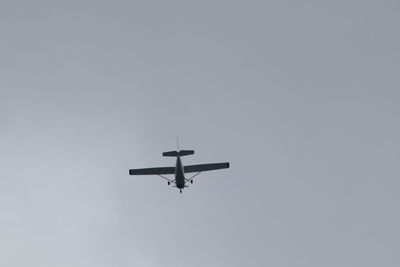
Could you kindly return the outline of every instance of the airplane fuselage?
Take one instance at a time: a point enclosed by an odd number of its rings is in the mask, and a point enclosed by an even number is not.
[[[179,156],[177,156],[175,172],[175,183],[177,188],[182,189],[185,187],[185,178],[183,166],[181,160]]]

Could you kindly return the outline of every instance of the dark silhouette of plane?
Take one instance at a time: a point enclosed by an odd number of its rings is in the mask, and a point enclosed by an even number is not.
[[[177,151],[170,151],[162,153],[163,156],[168,157],[176,157],[176,167],[160,167],[152,168],[132,169],[128,170],[130,175],[157,175],[168,181],[168,185],[172,184],[180,190],[181,194],[183,188],[188,187],[187,183],[193,183],[193,178],[202,172],[216,170],[220,169],[229,168],[229,162],[204,164],[183,166],[181,159],[180,157],[194,154],[194,150],[179,150],[179,144]],[[162,175],[167,175],[169,174],[175,174],[175,179],[170,179]],[[197,173],[190,178],[186,178],[185,175],[187,173]]]

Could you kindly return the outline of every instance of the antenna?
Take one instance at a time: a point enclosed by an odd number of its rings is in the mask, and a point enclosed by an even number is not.
[[[177,150],[179,153],[179,138],[177,136]]]

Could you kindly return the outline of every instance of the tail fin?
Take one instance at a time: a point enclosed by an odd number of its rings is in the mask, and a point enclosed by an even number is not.
[[[179,151],[172,151],[164,152],[162,155],[166,157],[172,157],[185,156],[194,154],[194,150],[181,150]]]

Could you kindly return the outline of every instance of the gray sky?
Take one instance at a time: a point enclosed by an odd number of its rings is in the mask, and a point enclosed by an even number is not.
[[[376,267],[396,267],[400,265],[400,163],[400,80],[400,5],[398,1],[80,1],[2,1],[0,6],[0,266],[32,266],[42,267],[171,266]],[[156,176],[129,177],[128,168],[174,165],[174,159],[160,157],[162,152],[174,149],[176,136],[180,137],[182,149],[195,149],[196,155],[183,158],[185,164],[231,161],[231,169],[203,174],[182,195]]]

